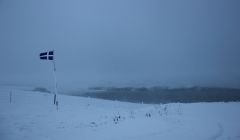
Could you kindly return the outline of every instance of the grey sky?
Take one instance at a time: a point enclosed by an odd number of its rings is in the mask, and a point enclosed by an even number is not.
[[[234,0],[120,0],[87,0],[83,1],[75,0],[10,0],[0,0],[0,62],[1,66],[0,73],[0,83],[23,84],[41,86],[51,86],[52,80],[51,63],[39,60],[38,56],[40,52],[55,49],[56,53],[57,67],[57,74],[60,86],[64,88],[71,87],[99,85],[158,85],[179,86],[200,85],[205,86],[209,85],[214,86],[240,87],[240,7],[240,0]]]

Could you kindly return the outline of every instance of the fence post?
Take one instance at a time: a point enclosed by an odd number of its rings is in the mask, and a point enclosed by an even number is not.
[[[12,99],[12,92],[10,90],[9,96],[9,100],[11,105]]]

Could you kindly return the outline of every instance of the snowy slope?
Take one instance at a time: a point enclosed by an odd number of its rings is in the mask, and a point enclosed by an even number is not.
[[[75,97],[63,95],[59,95],[59,106],[58,111],[52,103],[53,97],[51,94],[37,92],[25,91],[19,88],[0,87],[0,140],[80,140],[124,140],[158,140],[162,139],[167,140],[177,140],[175,139],[188,140],[236,140],[240,140],[240,103],[206,103],[176,104],[154,105],[138,104],[101,100],[89,98]],[[12,102],[9,101],[9,94],[12,90]]]

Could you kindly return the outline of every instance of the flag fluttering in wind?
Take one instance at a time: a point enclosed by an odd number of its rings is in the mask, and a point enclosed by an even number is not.
[[[54,56],[54,51],[47,51],[49,52],[44,52],[40,53],[40,59],[43,60],[53,60],[52,63],[53,61],[53,66],[54,80],[54,105],[55,103],[58,108],[57,93],[57,85],[56,76],[55,71],[56,73],[56,68]]]
[[[54,51],[48,51],[50,52],[46,52],[40,53],[40,59],[45,60],[54,60]]]

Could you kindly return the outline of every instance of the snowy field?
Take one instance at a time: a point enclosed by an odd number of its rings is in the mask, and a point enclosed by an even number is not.
[[[0,140],[88,140],[240,140],[240,102],[220,103],[197,103],[181,104],[177,103],[157,105],[128,103],[115,101],[110,101],[88,98],[78,97],[63,95],[59,95],[59,106],[58,111],[53,104],[53,95],[44,93],[28,91],[18,88],[0,87]],[[12,98],[10,104],[10,91],[12,91]]]

